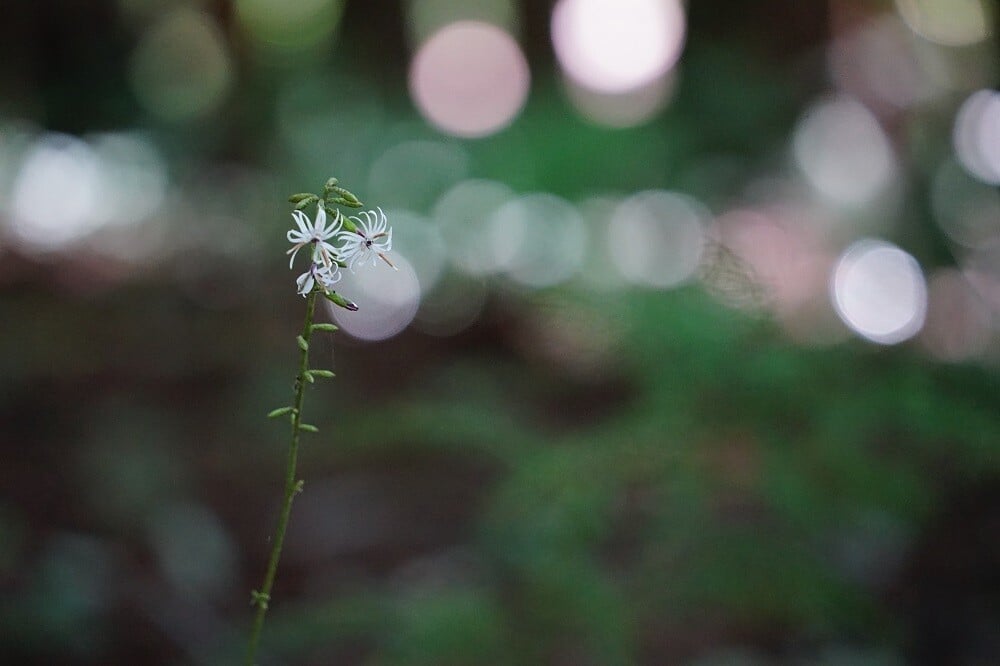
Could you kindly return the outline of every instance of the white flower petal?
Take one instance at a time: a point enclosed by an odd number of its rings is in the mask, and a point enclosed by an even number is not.
[[[292,214],[295,221],[300,231],[303,235],[310,236],[312,228],[310,220],[301,210],[295,210]]]
[[[295,257],[300,249],[304,246],[304,244],[300,244],[291,249],[291,256],[289,264],[289,268],[293,268],[292,267],[294,263]]]
[[[312,267],[310,270],[300,275],[296,282],[298,288],[296,292],[304,296],[305,296],[312,291],[315,281],[313,274]]]
[[[314,225],[314,235],[321,235],[325,229],[326,221],[326,213],[324,207],[318,207]]]

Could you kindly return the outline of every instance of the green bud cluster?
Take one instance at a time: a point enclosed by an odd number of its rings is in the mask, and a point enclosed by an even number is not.
[[[330,177],[325,184],[322,196],[311,193],[299,193],[291,195],[288,200],[295,205],[296,209],[301,210],[313,204],[318,203],[326,208],[328,214],[335,214],[335,210],[329,204],[333,204],[353,208],[360,208],[364,205],[353,193],[339,185],[338,179]]]

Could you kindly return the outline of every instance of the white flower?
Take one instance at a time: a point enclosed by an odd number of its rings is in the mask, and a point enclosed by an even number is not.
[[[291,255],[289,267],[292,267],[297,252],[303,247],[309,244],[313,244],[313,251],[312,262],[321,263],[328,268],[335,265],[337,249],[328,241],[335,236],[341,227],[341,219],[339,211],[330,228],[326,227],[326,212],[321,206],[317,212],[314,224],[305,214],[298,210],[293,211],[293,217],[299,230],[292,229],[287,232],[287,238],[294,246],[286,252]]]
[[[329,267],[321,263],[311,263],[309,269],[298,277],[296,281],[297,287],[297,293],[306,296],[313,291],[314,286],[318,282],[324,291],[330,291],[331,287],[339,281],[342,276],[339,266],[335,263]]]
[[[388,226],[384,212],[378,207],[376,215],[376,210],[360,212],[364,219],[354,216],[350,217],[357,227],[356,231],[341,230],[336,237],[344,243],[338,250],[342,259],[353,272],[356,265],[370,262],[373,267],[376,262],[376,258],[380,258],[393,268],[396,268],[384,254],[391,251],[392,230]]]

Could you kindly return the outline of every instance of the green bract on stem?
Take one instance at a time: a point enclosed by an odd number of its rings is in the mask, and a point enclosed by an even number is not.
[[[296,479],[300,434],[304,432],[317,433],[320,429],[302,421],[302,411],[306,386],[315,383],[317,378],[334,378],[331,370],[309,368],[310,339],[315,331],[333,332],[338,330],[334,324],[314,322],[317,298],[319,294],[337,306],[352,312],[359,310],[359,306],[335,291],[333,287],[341,278],[341,268],[354,272],[355,266],[373,263],[376,256],[393,265],[385,255],[391,250],[391,230],[381,209],[363,212],[364,219],[344,216],[334,205],[359,208],[363,205],[354,194],[339,186],[337,179],[331,177],[325,184],[323,197],[310,193],[299,193],[288,198],[295,208],[292,214],[295,226],[287,234],[291,268],[300,250],[308,249],[309,266],[296,280],[297,292],[306,299],[306,311],[303,327],[296,339],[299,356],[299,368],[295,378],[293,404],[277,408],[268,413],[269,418],[289,417],[291,425],[290,439],[286,457],[284,490],[282,502],[262,585],[250,595],[255,611],[245,659],[246,666],[254,665],[266,614],[270,606],[272,590],[280,559],[294,498],[303,488],[304,481]],[[317,206],[315,217],[311,220],[303,211],[313,205]]]

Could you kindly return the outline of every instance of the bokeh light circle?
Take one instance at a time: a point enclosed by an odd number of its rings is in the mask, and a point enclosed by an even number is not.
[[[890,143],[873,114],[859,102],[846,98],[820,102],[807,112],[796,127],[793,145],[795,158],[809,182],[820,194],[838,204],[846,206],[859,206],[869,203],[887,188],[895,172],[895,159]]]
[[[409,78],[411,95],[422,115],[444,132],[461,137],[483,137],[497,132],[511,123],[524,105],[529,90],[530,74],[527,62],[519,46],[512,36],[497,26],[477,21],[459,21],[442,28],[421,45],[411,64]]]
[[[73,242],[93,231],[99,226],[101,171],[97,153],[85,142],[69,135],[49,134],[39,139],[26,156],[14,184],[12,202],[12,230],[18,239],[38,249],[53,250]],[[55,206],[51,201],[52,193],[58,193],[59,203]]]
[[[482,276],[494,273],[500,270],[490,239],[490,219],[497,210],[514,198],[514,192],[502,183],[486,180],[466,180],[454,186],[440,198],[434,208],[433,217],[438,223],[444,238],[449,258],[453,265],[468,275]]]
[[[965,169],[984,182],[994,185],[1000,185],[1000,92],[992,90],[980,90],[969,96],[961,106],[955,120],[953,135],[954,146],[957,157]]]
[[[583,86],[606,93],[619,93],[648,84],[662,76],[675,65],[682,51],[686,30],[686,17],[679,0],[560,0],[553,9],[551,24],[553,45],[560,64],[567,74]]]
[[[853,243],[842,255],[836,265],[831,282],[832,297],[835,309],[844,323],[859,335],[879,344],[892,345],[906,340],[917,334],[923,326],[927,307],[927,288],[920,266],[912,256],[888,242],[866,239]]]
[[[94,135],[86,141],[69,135],[49,133],[40,136],[29,146],[11,183],[9,213],[12,236],[31,250],[43,252],[61,250],[81,242],[108,227],[120,231],[147,221],[160,207],[166,195],[168,184],[167,169],[162,157],[153,144],[141,134],[117,132]],[[137,257],[133,237],[119,233],[112,238],[106,238],[95,247],[103,254],[122,254],[133,259]],[[54,191],[59,193],[59,206],[47,205]]]
[[[682,283],[691,277],[699,266],[705,243],[705,224],[709,215],[698,202],[685,195],[664,191],[647,191],[635,195],[622,202],[614,211],[608,227],[607,240],[612,261],[624,277],[631,282],[658,288],[669,288]]]
[[[499,266],[515,281],[530,287],[546,287],[566,281],[581,268],[586,249],[587,238],[582,219],[573,205],[551,194],[537,193],[527,195],[511,201],[496,211],[490,220],[489,239]]]
[[[130,225],[145,219],[158,210],[167,195],[168,181],[168,168],[156,145],[145,135],[133,133],[108,133],[94,137],[92,143],[101,166],[101,196],[103,200],[98,212],[109,224]]]
[[[365,199],[378,202],[384,208],[400,207],[415,210],[427,210],[445,190],[464,178],[468,170],[469,157],[462,144],[453,140],[445,141],[410,140],[401,142],[386,149],[371,165]]]
[[[131,61],[131,82],[138,99],[149,113],[169,121],[185,121],[203,116],[217,108],[230,89],[233,77],[233,66],[225,38],[214,20],[207,14],[184,8],[179,8],[164,15],[143,37],[137,46]]]
[[[410,262],[396,251],[390,257],[398,270],[394,270],[379,259],[375,266],[362,266],[357,268],[357,272],[345,271],[342,281],[336,285],[337,291],[359,306],[357,313],[348,311],[324,300],[333,319],[340,328],[356,338],[371,341],[383,340],[394,336],[403,331],[413,319],[419,307],[421,294],[419,280]]]

